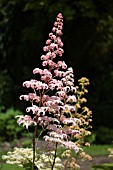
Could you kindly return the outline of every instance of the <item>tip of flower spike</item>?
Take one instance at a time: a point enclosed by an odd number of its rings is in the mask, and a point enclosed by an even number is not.
[[[58,18],[63,19],[62,13],[59,13],[57,16]]]
[[[33,74],[37,74],[37,73],[41,74],[42,72],[42,70],[38,68],[36,68],[33,70]]]

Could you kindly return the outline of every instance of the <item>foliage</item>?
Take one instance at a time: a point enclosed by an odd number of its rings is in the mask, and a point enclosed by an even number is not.
[[[0,137],[0,141],[13,141],[15,139],[22,137],[23,129],[22,127],[17,126],[17,123],[15,119],[15,116],[18,115],[22,114],[22,112],[17,110],[15,110],[12,108],[8,109],[7,108],[6,112],[1,112],[0,115],[0,132],[1,136]],[[25,136],[25,133],[24,134]]]
[[[97,130],[96,132],[95,130],[96,136],[96,141],[94,141],[98,144],[112,144],[113,140],[113,129],[106,127],[102,126],[104,127],[100,126]]]
[[[29,139],[23,141],[22,144],[22,145],[24,148],[29,147],[31,147],[31,139],[27,138]]]
[[[11,101],[13,96],[11,95],[12,91],[11,91],[13,84],[12,85],[13,82],[10,77],[5,70],[3,71],[1,71],[0,76],[0,105],[5,105],[5,102],[7,102],[9,106],[11,103],[10,104]]]

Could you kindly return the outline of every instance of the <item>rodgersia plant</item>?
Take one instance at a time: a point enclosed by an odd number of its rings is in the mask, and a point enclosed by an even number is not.
[[[76,91],[77,101],[75,105],[76,109],[76,110],[74,114],[75,117],[79,118],[81,122],[80,124],[76,126],[76,128],[80,133],[75,135],[76,141],[76,145],[79,146],[83,145],[87,146],[91,146],[90,145],[89,141],[87,141],[87,136],[91,135],[91,132],[90,131],[92,127],[90,124],[91,121],[92,123],[92,111],[87,107],[86,106],[87,99],[84,96],[84,95],[89,92],[88,91],[86,87],[86,86],[90,84],[88,79],[86,77],[82,77],[82,78],[78,80],[79,84],[79,86],[76,86]],[[85,160],[91,160],[92,158],[83,151],[81,151],[78,156],[81,158],[83,158]]]
[[[76,108],[75,104],[77,103],[76,94],[76,89],[74,86],[74,76],[72,67],[68,68],[65,62],[60,59],[64,53],[62,40],[61,40],[63,25],[63,17],[60,12],[57,16],[54,26],[51,33],[49,33],[49,37],[46,42],[46,44],[43,48],[44,53],[41,57],[43,69],[37,68],[33,69],[33,74],[38,74],[39,80],[35,79],[32,79],[23,83],[24,87],[32,89],[33,92],[25,95],[20,95],[20,100],[30,101],[31,105],[25,109],[28,114],[19,116],[21,115],[16,116],[18,124],[24,126],[27,130],[31,124],[34,126],[33,149],[32,170],[34,170],[34,166],[36,165],[36,143],[37,135],[37,125],[42,127],[42,131],[47,130],[46,136],[45,134],[44,139],[47,143],[54,143],[54,152],[49,152],[52,157],[53,161],[51,163],[51,170],[53,170],[55,166],[57,154],[58,145],[68,148],[66,152],[73,149],[77,153],[82,150],[78,144],[71,139],[76,138],[76,141],[79,140],[75,137],[80,134],[80,127],[79,129],[81,122],[80,117],[76,117]],[[72,160],[72,165],[75,165],[73,158]]]
[[[61,13],[58,14],[51,33],[49,34],[49,38],[46,42],[46,45],[42,48],[45,54],[41,56],[42,63],[43,69],[35,68],[33,71],[34,74],[40,74],[40,81],[38,80],[32,79],[23,83],[23,87],[30,88],[34,91],[26,95],[21,95],[20,100],[24,99],[31,102],[31,106],[26,108],[26,112],[31,113],[24,116],[16,116],[18,119],[18,125],[22,124],[28,129],[29,126],[33,124],[34,126],[33,150],[33,163],[32,170],[33,170],[35,160],[36,140],[37,125],[41,126],[43,130],[47,128],[48,132],[44,137],[45,141],[50,142],[55,142],[55,150],[54,159],[51,170],[54,168],[57,150],[58,144],[67,148],[76,150],[74,151],[78,153],[79,149],[76,144],[70,140],[70,136],[80,133],[78,132],[80,131],[71,129],[71,126],[76,126],[76,123],[80,122],[79,118],[72,117],[68,114],[69,115],[65,114],[66,111],[75,112],[75,105],[76,99],[75,95],[73,95],[76,90],[74,86],[74,77],[72,68],[68,68],[64,61],[59,60],[62,56],[64,52],[63,48],[63,44],[61,39],[63,26],[63,18]]]

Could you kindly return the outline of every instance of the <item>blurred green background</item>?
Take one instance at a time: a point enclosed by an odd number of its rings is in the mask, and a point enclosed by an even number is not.
[[[80,77],[87,77],[90,81],[89,92],[87,96],[88,100],[88,106],[93,112],[93,130],[97,138],[97,143],[108,143],[113,141],[113,86],[113,16],[113,1],[111,0],[62,0],[0,0],[0,107],[4,106],[0,113],[6,113],[8,108],[12,107],[21,111],[25,111],[26,102],[20,102],[18,97],[22,94],[25,94],[25,90],[22,86],[23,81],[33,78],[32,72],[33,68],[41,66],[40,57],[43,53],[43,47],[48,36],[48,34],[51,30],[57,14],[61,12],[64,17],[63,39],[65,52],[63,58],[68,65],[69,66],[73,67],[75,76],[75,84]]]

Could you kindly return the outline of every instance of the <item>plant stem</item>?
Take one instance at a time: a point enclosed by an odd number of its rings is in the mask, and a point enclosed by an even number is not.
[[[35,159],[36,145],[36,141],[37,129],[37,125],[34,126],[34,131],[33,144],[33,155],[32,168],[31,170],[34,170],[35,163]],[[39,108],[40,106],[41,108],[42,98],[44,94],[44,90],[41,95],[40,91],[39,90],[40,96]],[[38,118],[37,114],[36,113],[35,121],[37,124]],[[34,92],[37,96],[35,88],[34,91]],[[32,104],[33,106],[33,103]]]
[[[36,145],[36,138],[37,126],[35,124],[34,128],[34,132],[33,143],[33,159],[32,166],[32,170],[34,170],[35,161],[35,157]]]
[[[57,142],[56,145],[54,157],[53,163],[51,169],[52,170],[53,170],[55,163],[56,156],[57,152],[57,148],[58,144]]]

